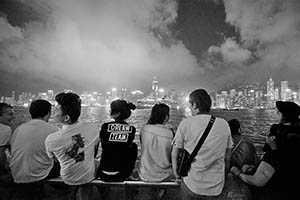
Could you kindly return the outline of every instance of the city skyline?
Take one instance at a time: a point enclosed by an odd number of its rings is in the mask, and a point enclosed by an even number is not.
[[[212,99],[212,108],[233,109],[247,109],[256,108],[260,109],[271,108],[275,108],[275,102],[280,100],[283,101],[292,101],[300,104],[300,82],[292,86],[288,81],[282,81],[276,85],[272,78],[270,78],[266,83],[260,84],[256,83],[251,85],[241,85],[217,91],[209,91]],[[98,92],[94,91],[92,92],[84,91],[79,94],[82,100],[82,106],[108,106],[111,101],[118,99],[124,99],[137,104],[139,108],[148,108],[154,105],[154,103],[163,102],[169,104],[173,108],[178,109],[182,106],[186,106],[188,103],[188,92],[178,91],[172,90],[168,91],[161,87],[159,81],[154,77],[151,86],[151,93],[145,93],[139,90],[130,91],[125,88],[118,89],[116,88],[111,88],[111,90],[104,92]],[[57,93],[52,90],[47,91],[36,94],[24,92],[18,94],[14,91],[11,92],[11,96],[5,97],[0,95],[0,101],[8,103],[12,105],[23,106],[27,107],[34,99],[44,99],[50,101],[54,106],[55,102],[54,98]],[[73,91],[65,88],[64,92],[73,92]]]
[[[29,89],[36,92],[51,88],[55,90],[62,90],[67,87],[79,91],[89,90],[95,91],[113,87],[120,88],[136,88],[142,90],[146,90],[153,76],[157,76],[160,81],[165,83],[165,88],[179,90],[191,90],[201,87],[211,91],[219,89],[225,85],[258,82],[266,82],[270,76],[277,82],[282,80],[297,81],[300,74],[299,28],[300,16],[298,10],[300,2],[295,0],[288,1],[280,0],[261,1],[199,0],[151,0],[147,1],[129,0],[125,2],[120,0],[102,1],[96,1],[88,0],[84,1],[74,0],[71,5],[67,0],[58,1],[48,0],[3,0],[0,4],[0,93],[6,94],[12,91],[25,91]]]

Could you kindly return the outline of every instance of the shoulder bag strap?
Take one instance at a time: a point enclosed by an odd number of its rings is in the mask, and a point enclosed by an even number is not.
[[[191,163],[196,155],[203,144],[209,133],[212,127],[214,122],[215,122],[216,117],[215,116],[211,116],[210,120],[204,132],[195,148],[192,153],[189,160],[189,163]]]
[[[231,152],[232,155],[233,151],[234,153],[237,148],[241,143],[243,139],[240,139],[238,143],[236,144],[234,148]]]

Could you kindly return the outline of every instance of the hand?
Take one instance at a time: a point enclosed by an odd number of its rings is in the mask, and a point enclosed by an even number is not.
[[[240,172],[241,174],[241,169],[240,171],[237,167],[233,166],[230,170],[232,174],[233,173],[235,176],[239,176]]]
[[[182,181],[181,177],[176,177],[176,178],[175,182],[180,183]]]
[[[255,169],[255,166],[253,165],[244,164],[242,167],[242,172],[245,173],[251,172],[251,171]]]

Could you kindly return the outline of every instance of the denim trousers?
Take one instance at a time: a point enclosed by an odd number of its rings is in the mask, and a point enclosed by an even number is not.
[[[181,199],[184,200],[216,200],[219,198],[219,194],[218,196],[214,196],[200,195],[193,193],[186,185],[182,179],[180,186],[181,192],[180,190],[181,195]]]

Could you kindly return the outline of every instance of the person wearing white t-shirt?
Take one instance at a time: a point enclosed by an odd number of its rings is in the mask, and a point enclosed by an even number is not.
[[[48,135],[59,130],[57,127],[49,123],[48,123],[51,113],[51,106],[50,102],[42,99],[34,100],[30,105],[29,110],[32,120],[29,121],[19,126],[14,132],[11,141],[11,152],[10,167],[15,183],[31,183],[43,180],[44,179],[49,176],[50,172],[52,177],[59,176],[59,172],[57,169],[59,167],[53,167],[54,165],[53,159],[49,158],[46,152],[45,144],[45,140]]]
[[[166,125],[170,117],[170,109],[168,105],[161,103],[154,105],[151,111],[150,118],[145,126],[141,130],[140,134],[141,148],[141,154],[139,166],[139,174],[140,178],[144,181],[151,182],[158,182],[169,181],[174,178],[171,160],[172,142],[174,135],[172,129],[168,128]]]
[[[217,117],[205,141],[195,157],[195,161],[192,164],[187,176],[182,178],[181,185],[181,193],[182,199],[217,199],[221,193],[224,186],[225,178],[225,172],[229,171],[230,157],[231,148],[233,144],[228,123],[223,119]],[[201,137],[209,122],[211,117],[210,113],[211,103],[211,99],[207,92],[203,89],[197,89],[192,92],[189,97],[190,107],[193,115],[191,118],[185,119],[181,122],[178,128],[173,141],[172,160],[173,171],[177,179],[181,178],[177,171],[177,162],[179,150],[183,148],[187,150],[191,154]]]
[[[48,156],[57,158],[61,167],[60,174],[63,181],[69,185],[79,185],[87,183],[93,180],[95,177],[96,168],[95,163],[95,159],[99,142],[99,129],[95,124],[91,123],[78,122],[81,111],[81,101],[79,95],[72,93],[60,93],[54,98],[57,102],[55,118],[64,125],[62,129],[49,135],[46,139],[45,143]]]
[[[10,105],[6,103],[0,103],[0,182],[2,182],[2,180],[6,182],[11,182],[6,179],[11,179],[12,182],[12,180],[7,163],[7,152],[9,151],[10,147],[10,141],[12,133],[11,126],[10,128],[11,123],[14,118],[14,114],[13,107]]]

